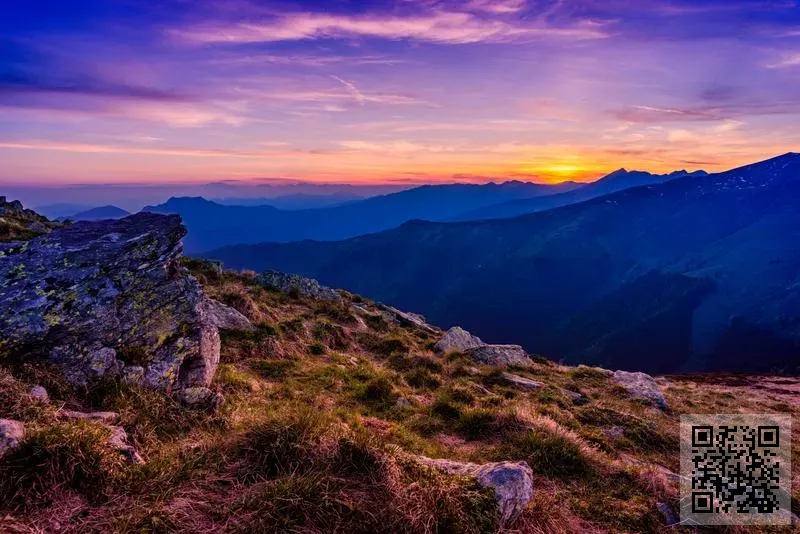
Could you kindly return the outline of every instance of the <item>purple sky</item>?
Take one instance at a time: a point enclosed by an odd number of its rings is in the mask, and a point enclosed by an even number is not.
[[[800,148],[800,8],[795,0],[732,1],[728,0],[488,0],[448,1],[427,0],[294,2],[184,0],[50,1],[7,2],[0,26],[0,180],[6,184],[57,183],[189,182],[282,178],[327,182],[409,183],[525,179],[538,181],[589,180],[621,166],[660,172],[682,168],[717,171]]]

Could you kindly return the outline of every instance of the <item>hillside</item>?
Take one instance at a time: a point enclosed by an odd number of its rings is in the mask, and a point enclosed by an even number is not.
[[[519,342],[530,350],[556,359],[659,372],[694,369],[795,371],[800,353],[800,249],[796,246],[800,232],[800,216],[796,208],[800,195],[800,154],[790,154],[712,176],[679,178],[660,184],[630,189],[577,204],[511,219],[446,224],[415,221],[390,231],[334,243],[308,242],[232,247],[207,254],[233,268],[272,268],[299,273],[408,309],[417,309],[440,325],[459,324],[494,342]]]
[[[464,221],[514,217],[525,214],[543,211],[584,201],[630,188],[656,184],[679,178],[690,176],[701,177],[707,174],[703,171],[688,172],[684,171],[676,171],[668,174],[658,175],[640,171],[628,171],[624,169],[620,169],[594,182],[582,186],[573,190],[553,195],[513,200],[465,212],[448,220],[455,221]]]
[[[679,376],[655,378],[583,366],[567,367],[525,354],[520,347],[487,345],[460,329],[443,330],[414,315],[290,274],[223,271],[217,263],[179,258],[180,239],[185,232],[175,217],[141,214],[120,220],[78,224],[27,243],[16,242],[0,260],[0,270],[16,273],[0,286],[0,301],[21,303],[27,289],[49,284],[45,299],[21,316],[5,306],[0,310],[0,329],[4,350],[0,356],[0,529],[4,532],[289,532],[484,533],[661,532],[675,523],[678,498],[678,419],[681,413],[798,413],[798,380],[763,376]],[[90,350],[89,359],[52,358],[36,350],[64,342],[65,336]],[[119,321],[84,322],[84,312],[114,301]],[[36,325],[37,308],[47,317],[47,327],[18,331],[17,324]],[[82,274],[72,286],[61,284],[77,271]],[[28,273],[16,265],[37,266]],[[59,266],[41,272],[46,262]],[[199,346],[189,343],[199,333]]]
[[[186,245],[188,252],[201,252],[228,245],[269,241],[284,242],[306,239],[335,240],[390,229],[412,219],[443,220],[468,210],[508,200],[560,192],[575,186],[575,184],[547,185],[518,182],[507,182],[500,184],[473,185],[469,184],[455,184],[421,187],[327,208],[295,210],[283,210],[270,206],[225,206],[199,198],[173,198],[161,205],[148,207],[143,211],[180,214],[189,230]]]

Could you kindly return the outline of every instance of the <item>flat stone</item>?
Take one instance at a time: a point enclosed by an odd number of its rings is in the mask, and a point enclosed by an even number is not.
[[[544,384],[521,376],[506,372],[501,375],[505,380],[523,389],[535,390],[540,388],[544,386]]]

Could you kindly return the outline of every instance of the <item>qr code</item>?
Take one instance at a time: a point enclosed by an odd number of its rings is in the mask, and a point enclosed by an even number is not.
[[[687,525],[791,525],[791,416],[774,414],[756,415],[735,414],[731,415],[681,415],[681,522]]]

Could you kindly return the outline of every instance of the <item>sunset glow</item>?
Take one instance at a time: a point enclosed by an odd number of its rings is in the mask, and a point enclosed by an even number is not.
[[[7,183],[195,182],[224,179],[288,178],[320,182],[380,183],[475,182],[514,179],[547,182],[592,180],[620,167],[662,172],[685,168],[719,171],[800,147],[800,9],[795,1],[653,0],[638,2],[579,0],[396,0],[392,2],[282,2],[247,0],[180,2],[51,2],[35,0],[6,6],[0,25],[0,181]]]

